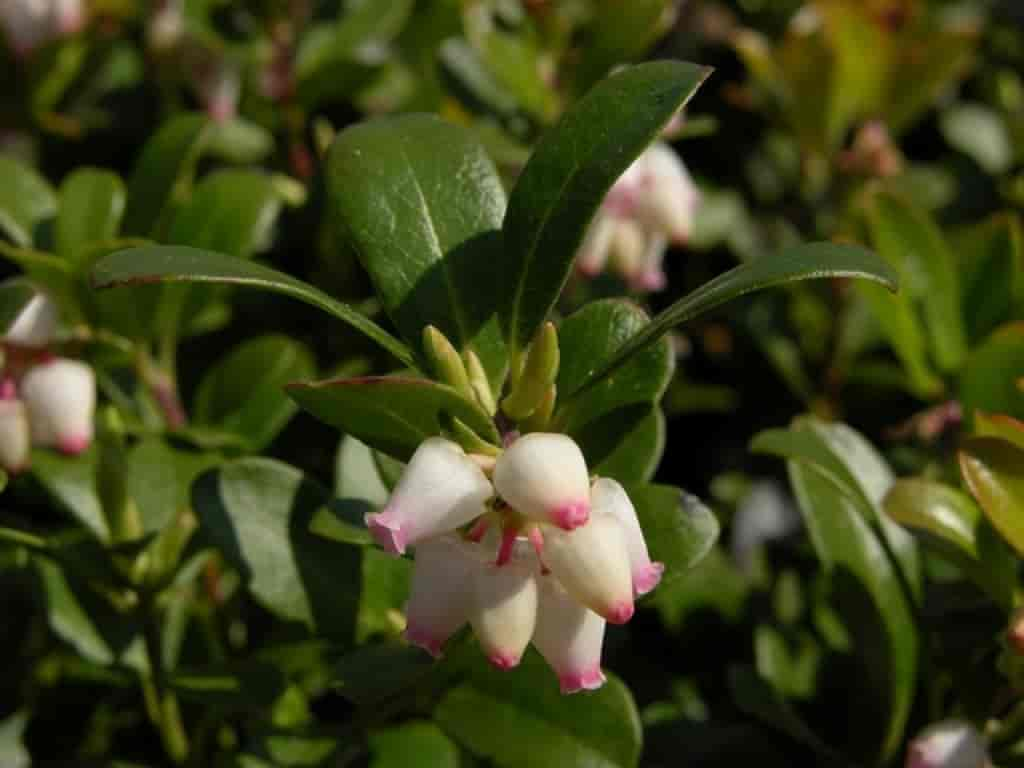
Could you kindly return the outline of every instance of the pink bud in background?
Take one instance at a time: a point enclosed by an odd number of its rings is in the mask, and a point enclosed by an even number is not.
[[[538,595],[534,564],[522,559],[515,558],[502,566],[487,564],[477,572],[473,585],[473,602],[470,614],[470,623],[483,650],[492,664],[501,669],[509,669],[517,666],[533,635],[537,619]]]
[[[519,512],[532,519],[551,523],[563,529],[570,530],[585,523],[589,517],[590,503],[589,475],[583,455],[577,444],[566,435],[539,432],[527,435],[515,441],[497,460],[493,475],[495,487],[503,499]]]
[[[483,568],[485,563],[482,547],[464,540],[455,533],[425,540],[415,547],[415,558],[411,580],[411,595],[406,608],[407,618],[406,637],[411,643],[424,649],[435,657],[441,657],[443,644],[468,620],[473,597],[472,586],[477,570]]]
[[[366,515],[366,523],[377,543],[391,554],[403,554],[406,548],[428,537],[451,531],[485,513],[484,503],[494,494],[491,485],[479,466],[454,442],[435,437],[424,441],[416,450],[386,506],[379,513]]]
[[[648,593],[655,588],[660,581],[664,570],[664,564],[651,561],[643,534],[635,509],[624,488],[616,481],[610,478],[598,478],[593,485],[591,491],[592,511],[595,516],[608,515],[618,521],[624,534],[624,540],[629,557],[634,594],[638,596]]]
[[[552,575],[537,576],[539,596],[537,622],[532,642],[557,675],[562,694],[566,694],[599,688],[606,681],[601,669],[601,654],[606,623],[602,617],[574,600]]]
[[[199,84],[199,92],[207,113],[214,122],[224,122],[232,119],[236,116],[241,87],[241,81],[239,71],[232,65],[225,62],[219,62],[202,74]]]
[[[544,563],[556,577],[572,598],[585,605],[611,623],[623,624],[633,616],[633,582],[625,532],[617,519],[608,515],[598,517],[592,515],[588,523],[572,531],[546,527],[543,533],[544,539],[543,557]]]
[[[31,368],[21,381],[21,395],[27,407],[33,443],[40,446],[50,446],[72,455],[80,453],[89,447],[93,436],[96,395],[95,377],[91,367],[82,362],[60,358],[56,358]]]
[[[915,737],[908,747],[906,761],[906,768],[990,768],[991,764],[983,737],[969,722],[957,719],[950,719],[931,725]]]
[[[6,471],[13,474],[19,473],[29,466],[31,446],[30,439],[30,430],[27,410],[22,400],[4,397],[0,402],[0,465]]]
[[[46,294],[37,294],[22,309],[3,337],[5,342],[28,348],[43,348],[50,344],[56,333],[58,322],[58,311],[55,303]]]
[[[637,196],[637,217],[650,227],[660,231],[671,241],[681,245],[687,241],[692,230],[695,212],[699,201],[699,193],[681,159],[668,145],[659,142],[650,146],[635,163],[639,166],[641,191]]]

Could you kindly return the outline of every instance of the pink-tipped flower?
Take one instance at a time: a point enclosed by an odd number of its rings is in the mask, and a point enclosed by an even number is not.
[[[584,457],[577,444],[566,435],[539,432],[526,435],[513,443],[497,460],[493,475],[495,488],[504,500],[525,516],[538,521],[549,522],[565,530],[570,530],[586,523],[590,512],[589,476]]]
[[[636,209],[638,218],[652,228],[661,232],[673,242],[682,244],[687,241],[692,230],[696,208],[699,203],[699,193],[681,159],[668,145],[659,142],[650,146],[634,163],[641,188],[636,197]]]
[[[424,649],[436,658],[441,656],[444,643],[468,620],[473,597],[472,587],[477,571],[484,567],[483,549],[478,545],[464,540],[455,533],[425,540],[415,547],[415,558],[411,580],[411,595],[406,608],[407,620],[405,635],[409,642]]]
[[[48,346],[55,336],[58,323],[58,311],[55,303],[46,294],[36,294],[21,310],[3,337],[5,342],[19,346],[36,349]]]
[[[95,376],[90,366],[78,361],[60,358],[55,358],[31,368],[21,382],[21,395],[27,407],[33,443],[40,446],[55,447],[62,452],[73,455],[88,449],[93,437],[96,394]]]
[[[0,465],[6,471],[12,474],[19,473],[28,467],[30,460],[30,430],[27,410],[22,400],[12,399],[0,399]]]
[[[655,588],[660,581],[665,567],[661,562],[652,562],[635,509],[624,488],[616,481],[610,478],[598,478],[593,485],[591,492],[592,509],[595,516],[608,515],[616,519],[622,528],[624,539],[629,556],[634,595],[638,596],[646,594]]]
[[[606,681],[601,668],[601,654],[606,623],[603,618],[572,598],[552,575],[537,576],[539,599],[537,621],[532,642],[558,676],[561,693],[566,694],[599,688]]]
[[[956,719],[950,719],[931,725],[914,738],[907,749],[906,768],[990,768],[991,764],[984,739],[980,733],[967,721]]]
[[[366,515],[366,523],[377,543],[391,554],[403,554],[407,548],[426,538],[451,531],[484,513],[484,503],[494,494],[491,485],[481,469],[456,443],[440,438],[429,438],[418,447],[387,504],[380,513]]]
[[[503,566],[487,564],[477,572],[473,585],[473,600],[470,616],[470,623],[482,649],[492,664],[501,669],[509,669],[517,666],[533,635],[537,619],[538,595],[534,564],[524,559],[515,558]]]
[[[543,561],[573,598],[614,624],[623,624],[633,616],[633,582],[625,532],[618,520],[609,515],[594,516],[583,526],[569,532],[548,526],[544,531]]]

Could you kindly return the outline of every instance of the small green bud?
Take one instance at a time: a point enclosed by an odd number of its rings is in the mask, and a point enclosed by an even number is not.
[[[523,366],[522,372],[510,393],[502,402],[502,410],[511,418],[518,421],[524,419],[536,410],[548,393],[557,376],[559,364],[559,348],[556,328],[550,321],[542,326],[531,344]]]
[[[462,359],[453,345],[437,328],[427,325],[423,331],[423,346],[434,373],[438,380],[453,387],[468,398],[473,399],[475,395]]]
[[[478,402],[482,406],[489,416],[493,416],[497,410],[497,405],[486,373],[479,358],[472,349],[466,349],[463,354],[463,358],[471,386]]]
[[[555,384],[552,384],[537,407],[531,415],[522,422],[521,427],[521,431],[525,433],[547,431],[551,420],[557,398],[557,389]]]

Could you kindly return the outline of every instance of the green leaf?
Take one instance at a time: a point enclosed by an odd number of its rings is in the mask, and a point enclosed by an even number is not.
[[[1024,250],[1019,219],[1014,215],[998,214],[959,234],[954,241],[954,251],[959,254],[959,267],[961,274],[961,308],[970,341],[976,343],[985,337],[1000,324],[1010,319],[1015,303],[1024,302]]]
[[[1021,382],[1024,378],[1024,322],[1018,322],[998,328],[984,342],[973,349],[965,364],[959,384],[959,397],[968,425],[972,422],[974,411],[980,411],[1005,414],[1019,420],[1024,420],[1024,387]]]
[[[495,311],[504,287],[494,276],[494,266],[500,257],[500,238],[497,234],[505,207],[505,195],[499,176],[486,152],[468,129],[446,123],[434,116],[412,115],[375,120],[352,127],[339,134],[326,161],[329,207],[370,275],[382,304],[407,342],[415,349],[420,349],[423,327],[433,324],[461,350],[472,346],[496,388],[506,368],[505,351]]]
[[[26,305],[39,293],[29,280],[22,278],[11,278],[0,282],[0,332],[6,332],[17,318]]]
[[[728,301],[752,292],[800,280],[842,277],[873,280],[895,290],[896,275],[892,268],[870,251],[856,246],[828,243],[806,243],[789,248],[771,256],[762,256],[720,275],[679,300],[653,318],[642,330],[621,346],[611,360],[589,372],[572,395],[592,386],[624,365],[631,357],[657,341],[674,326],[688,321]]]
[[[646,413],[637,420],[632,413],[613,412],[609,417],[590,422],[576,438],[581,446],[586,446],[586,455],[597,461],[591,465],[592,474],[614,478],[624,484],[646,483],[650,481],[657,469],[665,449],[666,435],[665,417],[659,405],[654,405],[646,408]],[[602,436],[604,445],[610,444],[609,450],[602,450],[598,446],[598,435]],[[622,410],[633,412],[633,407]]]
[[[973,415],[974,435],[980,437],[996,437],[1007,441],[1024,450],[1024,422],[1003,414],[989,414],[977,410]]]
[[[203,114],[179,114],[163,124],[144,146],[135,164],[127,189],[127,205],[124,217],[124,232],[129,235],[150,236],[157,231],[168,206],[173,200],[180,182],[190,178],[207,136],[210,123]]]
[[[350,435],[345,435],[340,442],[335,462],[335,493],[337,497],[363,500],[374,506],[384,506],[388,497],[389,491],[381,476],[374,459],[372,450],[366,445]]]
[[[561,120],[543,136],[513,187],[503,225],[506,275],[498,281],[511,298],[503,308],[504,329],[514,352],[525,347],[554,304],[568,278],[575,254],[591,219],[609,188],[686,102],[708,75],[710,70],[682,61],[650,62],[625,69],[601,82],[565,112]]]
[[[919,648],[912,610],[898,570],[881,541],[850,496],[826,474],[806,461],[788,461],[787,465],[791,482],[814,548],[830,577],[833,592],[832,601],[852,638],[863,685],[854,695],[858,709],[863,715],[858,721],[856,750],[864,757],[884,760],[891,756],[901,743],[915,692]]]
[[[38,225],[53,216],[57,210],[57,197],[48,182],[33,169],[6,155],[0,153],[0,179],[4,180],[0,188],[0,231],[16,245],[22,247],[31,247],[35,239],[35,232]]]
[[[401,460],[408,460],[422,441],[445,432],[447,417],[458,418],[485,439],[498,444],[499,438],[493,422],[476,403],[468,400],[451,387],[428,380],[397,376],[387,377],[367,377],[296,383],[288,387],[288,393],[303,408],[319,419],[355,437],[370,446]]]
[[[559,693],[555,677],[535,652],[529,651],[516,669],[506,672],[493,669],[481,659],[476,659],[468,681],[449,691],[435,710],[435,720],[453,738],[478,756],[488,759],[501,768],[517,768],[528,765],[532,768],[627,768],[638,765],[642,735],[639,717],[628,688],[612,675],[601,689],[589,694],[566,697]]]
[[[117,236],[125,206],[125,191],[123,183],[118,175],[106,170],[84,167],[76,170],[65,178],[60,187],[60,206],[55,225],[56,254],[77,267],[82,264],[88,254],[88,246],[113,239]]]
[[[296,411],[296,405],[284,391],[284,385],[315,375],[315,364],[312,353],[301,343],[283,335],[269,335],[251,339],[238,346],[207,371],[196,392],[192,413],[194,421],[239,434],[256,451],[264,449],[286,425]]]
[[[997,111],[984,105],[961,102],[950,107],[943,112],[940,119],[940,128],[947,143],[970,157],[989,175],[997,176],[1009,171],[1014,162],[1014,147],[1005,121]]]
[[[884,503],[885,512],[893,519],[908,528],[926,535],[926,540],[936,544],[942,552],[951,556],[975,582],[1006,610],[1011,608],[1016,579],[1017,558],[988,522],[972,499],[958,490],[940,483],[922,478],[905,478],[897,481],[886,496]]]
[[[899,274],[903,296],[921,308],[924,329],[929,338],[931,351],[939,368],[944,371],[954,371],[961,365],[967,350],[965,329],[959,303],[960,285],[952,252],[937,226],[926,212],[890,193],[880,192],[871,197],[867,218],[872,240],[879,253]]]
[[[35,450],[32,455],[31,474],[58,506],[93,533],[101,541],[109,541],[110,531],[97,493],[95,476],[97,453],[94,446],[77,457],[68,457],[49,450]]]
[[[169,685],[185,700],[195,701],[220,714],[250,711],[259,713],[268,711],[285,691],[287,682],[282,670],[272,664],[258,661],[244,661],[211,669],[176,670],[169,680]]]
[[[361,708],[369,709],[394,696],[435,672],[439,667],[438,663],[421,650],[404,643],[385,642],[360,646],[343,657],[334,668],[331,682],[341,695]]]
[[[666,0],[637,0],[630,4],[629,13],[624,13],[616,4],[607,2],[596,3],[579,55],[574,74],[574,85],[578,92],[588,88],[618,65],[644,55],[662,30],[663,25],[659,23],[669,11],[670,3]]]
[[[270,268],[228,255],[180,246],[146,246],[117,252],[102,259],[93,269],[92,284],[96,288],[168,282],[218,283],[256,287],[290,296],[317,307],[349,324],[375,341],[406,365],[414,364],[408,348],[376,324],[347,304],[337,301],[315,287]]]
[[[980,437],[967,440],[959,453],[959,464],[966,485],[985,513],[991,523],[1019,554],[1024,554],[1024,449],[1002,439],[990,437]]]
[[[370,768],[408,768],[412,766],[429,766],[433,768],[458,768],[460,763],[458,750],[437,726],[429,722],[412,721],[383,730],[371,732],[368,737],[371,754]]]
[[[352,639],[357,608],[360,572],[357,550],[319,537],[309,530],[314,514],[329,502],[329,494],[292,467],[269,459],[255,458],[235,461],[201,475],[193,487],[193,506],[201,522],[201,530],[240,573],[250,592],[264,607],[282,619],[299,622],[321,635],[340,640]]]
[[[254,164],[263,162],[274,149],[274,137],[269,131],[258,124],[241,117],[235,117],[225,121],[212,122],[208,127],[204,148],[206,153],[236,164]]]
[[[191,490],[194,480],[204,471],[217,462],[217,456],[181,449],[156,436],[144,439],[131,448],[127,455],[125,471],[126,492],[137,506],[144,533],[156,533],[168,526],[182,510],[190,509],[191,503]]]

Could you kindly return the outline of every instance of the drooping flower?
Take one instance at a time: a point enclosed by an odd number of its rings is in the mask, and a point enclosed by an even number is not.
[[[391,554],[403,554],[408,547],[426,538],[451,531],[483,514],[484,504],[493,494],[492,486],[478,465],[456,444],[442,438],[430,438],[422,443],[415,452],[385,508],[379,513],[367,515],[366,523],[378,544]]]
[[[966,721],[958,719],[949,719],[929,726],[912,740],[907,751],[906,768],[992,768],[985,740],[975,727]]]
[[[30,368],[21,381],[21,394],[27,408],[33,443],[40,446],[55,447],[65,453],[73,455],[88,449],[93,437],[96,394],[95,376],[91,367],[82,362],[61,358],[55,358]]]
[[[634,593],[637,597],[646,594],[655,588],[660,581],[664,570],[664,565],[659,562],[652,562],[635,509],[624,488],[612,478],[599,478],[593,483],[591,495],[594,516],[609,515],[618,521],[623,530],[630,563]]]
[[[477,570],[483,565],[482,548],[454,534],[444,534],[423,541],[415,547],[415,558],[411,580],[411,594],[406,608],[407,620],[405,635],[410,642],[424,649],[436,658],[440,656],[445,642],[468,621],[471,609],[471,594],[469,588]]]
[[[534,520],[547,522],[569,531],[587,522],[590,512],[590,498],[589,477],[585,460],[577,444],[566,435],[546,433],[533,433],[516,440],[497,460],[494,471],[494,483],[497,491],[508,504],[522,514]]]
[[[518,558],[514,558],[504,565],[488,564],[477,571],[473,584],[473,597],[470,614],[470,622],[482,649],[491,663],[501,669],[509,669],[517,666],[533,635],[537,619],[538,599],[535,566]]]
[[[58,313],[56,305],[47,295],[41,293],[34,296],[21,310],[3,337],[4,342],[18,346],[35,349],[43,348],[50,344],[56,333],[58,322]]]
[[[538,616],[532,642],[557,675],[562,693],[572,693],[599,688],[606,680],[601,668],[601,654],[605,629],[605,619],[571,597],[552,574],[538,575]]]

